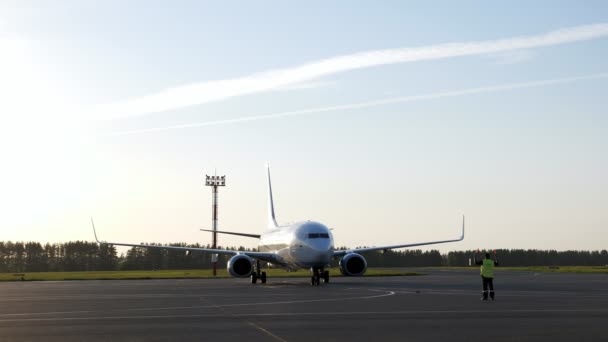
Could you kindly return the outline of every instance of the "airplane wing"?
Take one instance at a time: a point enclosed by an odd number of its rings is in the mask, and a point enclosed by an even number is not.
[[[402,248],[419,246],[437,244],[452,242],[462,241],[464,239],[465,231],[465,220],[463,214],[462,229],[462,233],[460,238],[456,239],[436,241],[426,242],[407,244],[395,245],[375,247],[363,248],[354,249],[346,250],[342,250],[334,251],[333,257],[337,257],[342,256],[346,254],[353,253],[361,253],[365,252],[386,250]]]
[[[240,251],[205,248],[159,245],[135,244],[128,243],[116,242],[100,241],[97,236],[95,227],[92,217],[91,222],[93,229],[96,242],[102,244],[117,246],[151,248],[172,250],[189,251],[220,254],[225,255],[235,255],[239,254],[246,255],[252,258],[277,264],[283,264],[282,260],[275,253]]]
[[[221,231],[217,231],[206,229],[199,229],[202,231],[210,232],[214,232],[224,234],[234,235],[241,236],[249,237],[254,238],[258,238],[258,239],[262,236],[258,234],[241,233],[237,232]]]

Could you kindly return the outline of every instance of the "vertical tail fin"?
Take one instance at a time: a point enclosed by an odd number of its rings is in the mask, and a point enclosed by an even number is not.
[[[270,169],[269,164],[266,164],[267,171],[268,193],[268,228],[275,228],[278,226],[275,217],[274,207],[271,182]]]

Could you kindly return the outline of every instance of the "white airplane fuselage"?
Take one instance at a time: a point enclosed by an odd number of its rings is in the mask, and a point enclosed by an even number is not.
[[[261,235],[258,247],[260,252],[269,252],[274,253],[281,258],[281,264],[276,266],[278,266],[290,269],[307,268],[321,268],[329,265],[332,259],[334,250],[334,242],[332,233],[326,226],[320,223],[312,221],[304,221],[287,226],[281,226],[272,228]]]

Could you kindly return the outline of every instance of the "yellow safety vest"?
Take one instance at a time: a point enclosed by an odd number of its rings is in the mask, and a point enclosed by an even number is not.
[[[486,278],[493,278],[494,276],[494,260],[490,259],[484,259],[480,269],[481,276],[485,277]]]

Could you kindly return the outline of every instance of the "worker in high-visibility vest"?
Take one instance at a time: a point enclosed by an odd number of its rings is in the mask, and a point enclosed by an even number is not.
[[[481,300],[488,300],[488,286],[489,288],[489,294],[491,299],[494,300],[495,299],[495,295],[493,283],[494,275],[494,266],[498,266],[498,259],[494,251],[494,259],[491,259],[489,251],[485,253],[485,258],[481,260],[477,261],[477,253],[475,253],[474,258],[476,265],[480,265],[480,273],[482,280],[483,287],[482,296]]]

